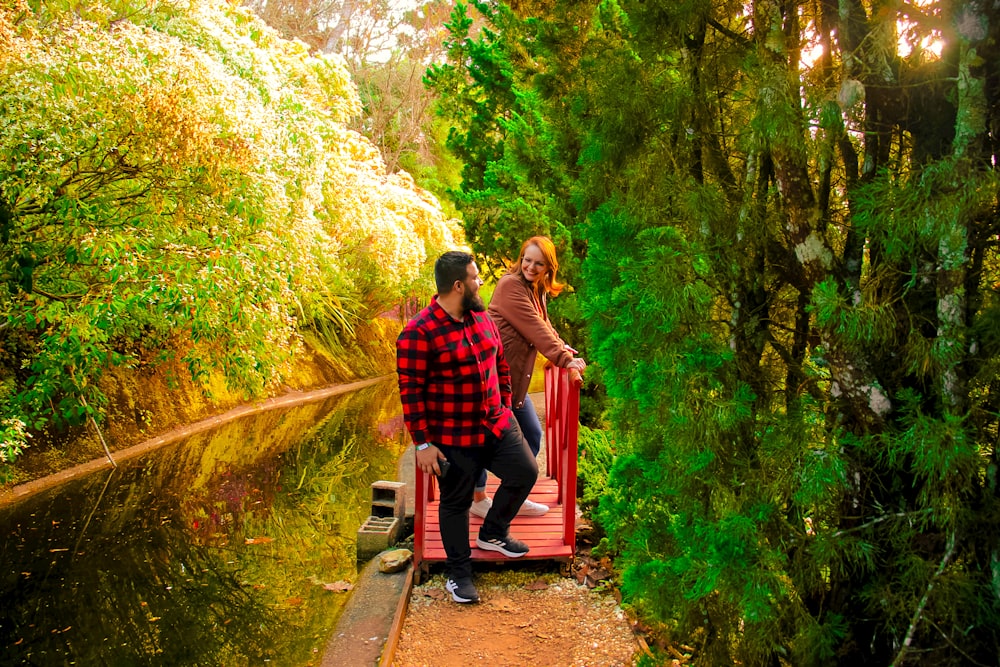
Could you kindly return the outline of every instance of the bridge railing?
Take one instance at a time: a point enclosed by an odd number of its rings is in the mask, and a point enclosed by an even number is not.
[[[542,532],[548,532],[551,537],[560,536],[562,546],[533,549],[533,553],[542,558],[568,558],[575,552],[575,537],[578,435],[579,423],[579,396],[582,379],[578,371],[559,368],[548,363],[544,369],[545,389],[545,416],[546,476],[556,483],[556,502],[561,506],[562,524],[533,528],[532,535],[543,537]],[[415,470],[414,499],[414,565],[419,576],[428,561],[443,559],[443,553],[435,556],[428,551],[429,532],[438,530],[434,517],[428,522],[428,508],[437,498],[437,485],[435,476]],[[473,548],[473,559],[500,559],[495,552],[482,552]],[[551,482],[540,479],[538,485],[550,488]],[[430,540],[436,544],[441,541],[434,534]],[[545,502],[550,502],[551,490],[546,495]],[[436,554],[440,544],[430,550]]]
[[[568,545],[575,544],[575,521],[579,419],[579,398],[582,379],[579,371],[557,367],[548,362],[545,367],[545,410],[546,474],[556,481],[558,486],[558,498],[564,513],[564,543]]]

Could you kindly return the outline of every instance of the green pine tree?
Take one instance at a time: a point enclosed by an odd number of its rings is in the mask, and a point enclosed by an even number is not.
[[[601,365],[618,456],[598,511],[621,569],[626,600],[694,646],[701,665],[995,664],[1000,639],[1000,554],[996,476],[1000,380],[998,373],[997,115],[1000,20],[981,3],[926,3],[919,12],[860,3],[662,3],[614,1],[489,4],[482,35],[470,38],[460,9],[449,63],[429,76],[455,120],[451,146],[466,164],[458,200],[477,250],[501,257],[531,224],[566,230],[581,264],[580,295],[589,333],[588,355]]]

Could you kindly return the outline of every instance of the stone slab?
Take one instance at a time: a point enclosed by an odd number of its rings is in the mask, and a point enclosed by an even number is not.
[[[379,572],[379,557],[369,560],[360,574],[345,608],[338,622],[336,630],[324,650],[321,667],[367,667],[380,665],[385,648],[394,650],[412,586],[412,566],[398,573],[386,574]]]

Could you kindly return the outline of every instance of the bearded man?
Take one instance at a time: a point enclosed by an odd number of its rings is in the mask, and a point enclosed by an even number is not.
[[[469,515],[476,479],[482,469],[490,470],[501,482],[475,542],[479,548],[498,552],[512,558],[524,556],[529,547],[509,535],[509,526],[537,480],[538,467],[511,411],[511,378],[497,326],[488,316],[479,291],[482,281],[472,254],[450,250],[435,262],[435,280],[438,293],[427,307],[410,320],[397,339],[397,369],[404,420],[415,447],[416,467],[423,472],[437,475],[440,492],[439,529],[446,554],[447,590],[458,603],[478,602],[479,596],[472,579]]]

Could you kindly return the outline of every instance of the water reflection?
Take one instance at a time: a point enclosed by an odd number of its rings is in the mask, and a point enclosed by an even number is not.
[[[405,444],[395,383],[389,382],[317,403],[248,417],[97,474],[0,510],[0,526],[6,537],[0,546],[0,661],[4,664],[53,665],[304,665],[317,661],[346,599],[332,584],[353,580],[357,572],[354,557],[355,533],[370,509],[372,481],[395,478],[396,464]]]

